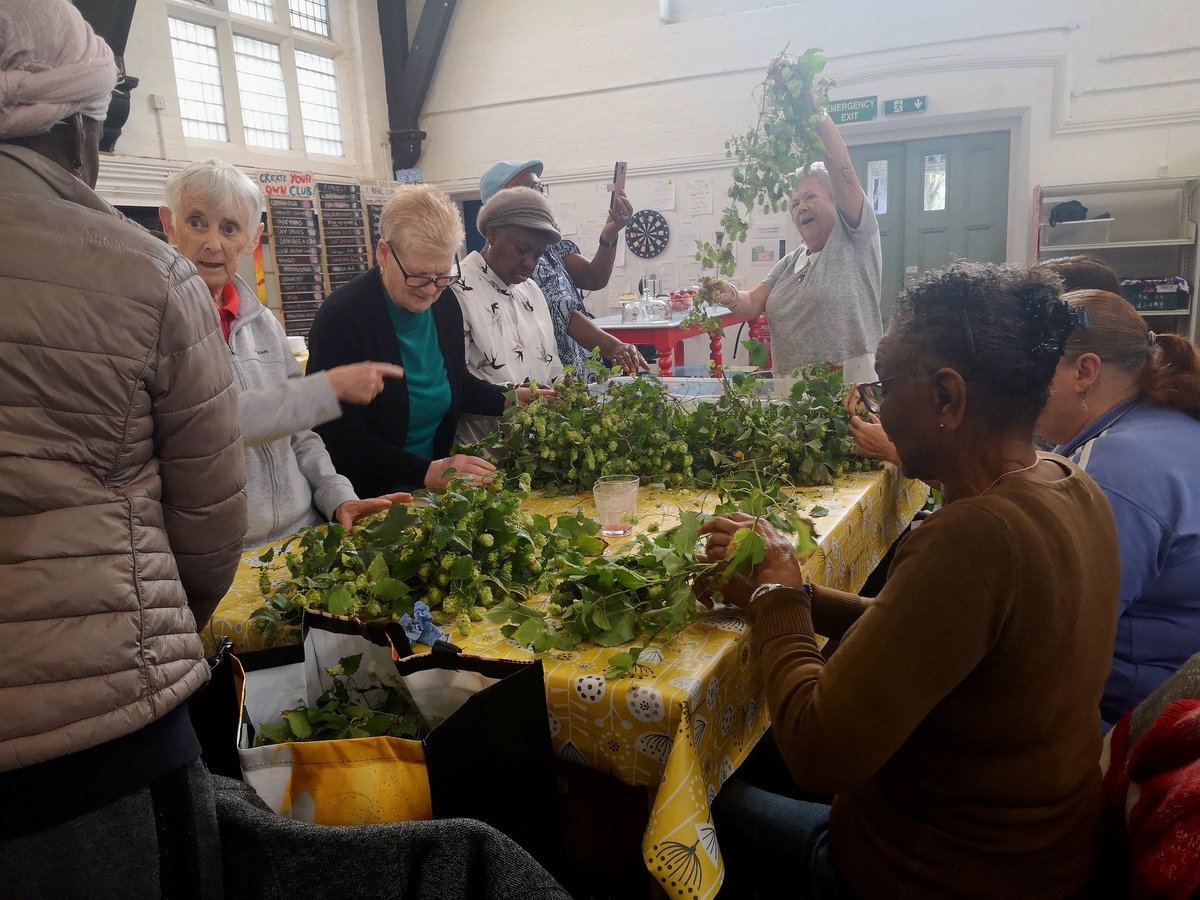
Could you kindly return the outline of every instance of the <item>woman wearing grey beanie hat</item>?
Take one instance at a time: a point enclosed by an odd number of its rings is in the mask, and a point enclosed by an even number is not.
[[[547,386],[563,372],[548,306],[539,288],[530,277],[546,245],[561,240],[548,200],[532,188],[520,187],[500,191],[480,209],[476,225],[487,242],[482,251],[473,252],[461,262],[462,282],[454,287],[462,311],[466,336],[468,369],[482,380],[501,384],[522,384],[531,380]],[[464,443],[474,442],[495,428],[495,419],[464,415],[459,423],[458,440]]]

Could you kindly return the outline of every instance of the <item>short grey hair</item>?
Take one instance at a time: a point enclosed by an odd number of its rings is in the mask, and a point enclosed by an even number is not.
[[[804,178],[815,177],[830,197],[834,196],[832,177],[822,161],[812,162],[808,167],[802,167],[795,170],[794,175],[796,179],[796,189]]]
[[[462,216],[458,206],[440,189],[426,182],[400,185],[387,201],[381,213],[379,222],[380,236],[386,241],[395,245],[401,254],[454,252],[465,242],[465,234]]]
[[[182,208],[184,194],[189,192],[197,194],[213,202],[223,211],[239,210],[244,214],[248,232],[252,231],[260,220],[263,208],[263,197],[258,185],[251,178],[236,167],[217,158],[210,158],[193,163],[170,177],[166,185],[166,205],[174,222],[187,211]]]

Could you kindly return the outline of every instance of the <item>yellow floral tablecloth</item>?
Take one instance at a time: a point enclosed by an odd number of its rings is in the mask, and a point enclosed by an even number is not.
[[[712,898],[725,877],[710,814],[710,804],[720,787],[744,760],[769,725],[746,622],[736,610],[721,609],[707,612],[670,642],[644,651],[635,670],[618,681],[604,679],[608,658],[632,645],[609,648],[583,646],[572,651],[548,653],[543,657],[551,731],[555,752],[562,758],[606,772],[628,784],[657,788],[642,846],[646,865],[672,898]],[[804,566],[806,578],[842,590],[856,591],[926,500],[927,486],[900,477],[890,466],[880,471],[847,475],[831,486],[801,489],[801,509],[825,508],[828,514],[815,518],[819,548]],[[222,634],[233,638],[237,651],[263,648],[262,636],[248,627],[249,614],[261,604],[257,573],[248,563],[258,552],[246,554],[231,590],[213,616],[204,638],[210,650]],[[648,488],[639,496],[637,529],[676,523],[680,509],[711,510],[718,500],[715,494]],[[498,626],[476,622],[468,636],[451,632],[450,639],[468,653],[495,658],[529,659],[533,655],[503,637]],[[589,495],[551,498],[533,497],[526,505],[527,510],[552,516],[577,509],[595,512]]]

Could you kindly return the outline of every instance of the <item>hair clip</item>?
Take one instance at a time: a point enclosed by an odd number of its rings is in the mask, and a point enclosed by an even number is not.
[[[1155,345],[1157,342],[1157,337],[1156,333],[1152,331],[1148,331],[1148,345],[1151,346]]]

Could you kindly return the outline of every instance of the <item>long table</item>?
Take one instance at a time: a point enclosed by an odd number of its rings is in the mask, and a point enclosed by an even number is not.
[[[642,846],[645,864],[672,898],[712,898],[725,877],[710,814],[710,804],[722,784],[744,760],[769,726],[762,685],[754,662],[746,618],[734,607],[707,611],[669,643],[653,645],[641,655],[638,667],[620,680],[605,680],[608,658],[641,642],[606,649],[585,645],[570,651],[549,653],[543,656],[552,739],[557,756],[608,773],[626,784],[646,787],[654,795]],[[844,476],[831,486],[800,489],[802,509],[824,508],[828,513],[816,519],[818,549],[802,568],[809,581],[855,592],[925,502],[925,484],[904,479],[890,465],[881,471]],[[223,634],[232,638],[238,651],[263,648],[263,638],[249,627],[249,614],[261,605],[257,570],[248,564],[259,552],[247,553],[228,594],[217,610],[204,636],[210,650]],[[681,509],[711,510],[718,501],[714,493],[650,489],[641,491],[637,529],[676,524]],[[469,635],[450,633],[450,639],[468,653],[495,658],[528,659],[533,655],[502,636],[498,626],[475,622]],[[549,498],[534,497],[525,505],[530,511],[552,516],[580,509],[594,513],[590,495]]]

